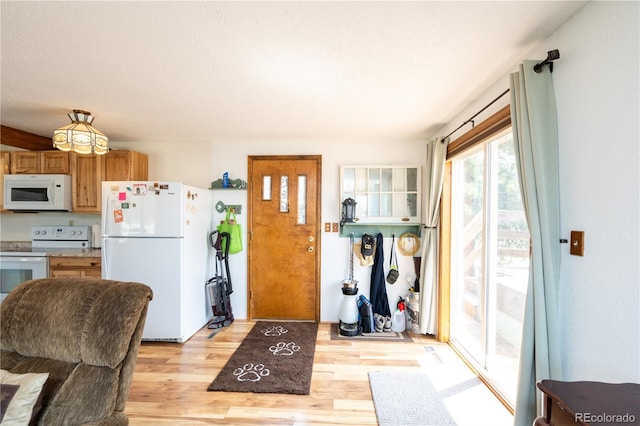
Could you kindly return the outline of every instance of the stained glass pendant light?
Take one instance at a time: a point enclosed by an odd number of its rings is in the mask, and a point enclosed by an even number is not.
[[[106,135],[96,129],[91,125],[94,119],[90,112],[76,109],[68,115],[72,122],[71,124],[58,128],[53,131],[53,146],[63,151],[74,151],[81,154],[89,154],[94,153],[102,155],[109,151],[109,141]]]

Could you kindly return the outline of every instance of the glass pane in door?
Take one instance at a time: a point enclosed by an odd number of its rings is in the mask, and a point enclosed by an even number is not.
[[[289,213],[289,208],[288,199],[289,189],[288,176],[281,176],[280,183],[280,204],[279,211],[282,213]]]
[[[307,185],[307,181],[306,176],[302,175],[298,175],[298,183],[297,206],[297,224],[306,224],[306,207]]]
[[[493,219],[490,228],[497,236],[494,244],[489,243],[491,272],[488,284],[492,297],[489,303],[493,306],[491,319],[487,334],[487,369],[491,378],[510,401],[515,401],[524,308],[529,269],[529,233],[519,187],[511,132],[490,144],[491,156],[497,171],[491,176],[496,180],[492,185],[496,199],[496,210],[491,215]]]
[[[451,244],[455,246],[454,253],[461,254],[455,261],[453,282],[455,286],[455,297],[451,300],[456,304],[453,308],[455,319],[452,323],[452,334],[472,357],[478,361],[483,360],[484,316],[484,257],[483,246],[484,234],[483,230],[484,218],[483,214],[484,206],[484,151],[480,151],[456,163],[454,188],[455,203],[452,209],[456,214],[455,240]]]
[[[526,291],[529,272],[529,234],[519,187],[511,130],[452,160],[451,258],[451,341],[488,382],[510,403],[514,403],[518,375],[520,348]]]
[[[22,269],[8,269],[2,268],[4,269],[0,269],[0,293],[9,293],[16,287],[23,282],[29,280],[33,279],[33,270],[28,268]]]
[[[263,200],[267,201],[271,200],[271,176],[265,175],[263,178],[262,199]]]

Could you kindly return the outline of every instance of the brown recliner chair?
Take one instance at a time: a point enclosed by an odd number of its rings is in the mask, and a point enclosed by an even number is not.
[[[88,278],[49,278],[28,281],[15,288],[0,305],[0,368],[16,374],[31,373],[50,373],[41,392],[42,408],[33,420],[40,425],[76,425],[80,424],[103,425],[129,424],[124,412],[152,291],[144,284]]]

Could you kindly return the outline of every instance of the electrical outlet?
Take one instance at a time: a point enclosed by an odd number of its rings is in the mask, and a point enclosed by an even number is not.
[[[580,256],[584,256],[584,231],[571,231],[570,244],[570,254]]]
[[[327,232],[331,232],[331,223],[328,222],[324,224],[324,231]]]
[[[333,232],[339,232],[339,230],[338,223],[332,223],[332,228]]]

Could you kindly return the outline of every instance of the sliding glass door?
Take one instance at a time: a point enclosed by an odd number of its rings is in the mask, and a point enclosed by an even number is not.
[[[493,385],[507,401],[513,403],[515,396],[525,296],[528,277],[529,235],[518,184],[511,128],[452,159],[451,278],[451,342]]]

